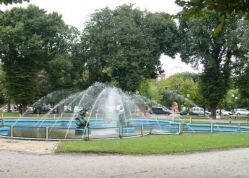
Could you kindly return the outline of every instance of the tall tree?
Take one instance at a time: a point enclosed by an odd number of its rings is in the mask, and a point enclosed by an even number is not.
[[[249,16],[249,12],[248,14],[249,8],[249,0],[175,0],[175,1],[178,5],[182,6],[184,10],[189,12],[190,16],[194,16],[199,17],[203,15],[203,10],[214,11],[216,12],[216,16],[220,18],[219,19],[216,23],[215,33],[222,33],[223,28],[226,28],[226,18],[230,16],[243,15],[248,18]],[[212,14],[209,18],[211,18]],[[204,15],[207,16],[207,14]]]
[[[242,53],[240,46],[240,41],[238,37],[242,32],[238,26],[241,19],[237,16],[230,17],[226,19],[227,28],[224,29],[218,34],[214,32],[217,24],[220,18],[213,11],[205,10],[200,18],[195,17],[189,18],[188,14],[183,13],[180,22],[180,32],[182,36],[181,47],[181,56],[182,60],[188,63],[191,63],[195,65],[202,64],[204,68],[203,73],[201,77],[201,84],[202,92],[204,97],[207,101],[212,111],[212,115],[215,119],[216,115],[216,109],[219,103],[226,93],[229,87],[230,82],[229,81],[231,74],[232,66],[234,59],[241,57]]]
[[[179,103],[179,105],[184,105],[188,106],[188,107],[197,105],[201,106],[205,106],[202,97],[199,87],[199,82],[198,78],[196,74],[193,74],[184,72],[182,73],[178,73],[171,76],[164,80],[160,80],[158,83],[160,87],[161,91],[161,92],[164,96],[164,101],[163,99],[162,103],[168,103],[168,106],[170,106],[173,100]]]
[[[142,78],[154,78],[162,71],[159,59],[160,55],[164,53],[173,57],[176,51],[176,47],[173,45],[176,40],[177,29],[175,24],[169,16],[162,14],[153,14],[148,12],[133,8],[132,5],[124,5],[112,10],[107,8],[97,12],[92,15],[90,20],[87,24],[82,37],[82,46],[85,56],[87,59],[86,67],[88,71],[90,83],[98,80],[101,81],[112,81],[125,90],[134,91],[137,89]]]
[[[244,27],[245,31],[243,35],[240,39],[241,39],[241,48],[242,48],[246,51],[246,55],[241,58],[241,62],[236,66],[237,71],[236,69],[235,73],[237,76],[237,81],[236,83],[240,91],[242,98],[244,98],[247,104],[247,108],[249,109],[249,71],[249,35],[249,31],[247,30],[249,27],[249,21],[247,20],[248,21],[244,21]]]
[[[5,4],[6,5],[16,3],[21,3],[27,1],[25,2],[29,2],[29,0],[0,0],[0,4]]]
[[[157,103],[161,103],[162,95],[160,93],[160,89],[158,85],[157,85],[155,80],[143,79],[140,84],[140,85],[138,89],[140,95],[144,96],[149,99],[153,101],[156,101]]]
[[[6,78],[8,95],[14,98],[17,103],[21,103],[25,106],[33,100],[36,90],[36,76],[38,71],[43,67],[44,67],[48,60],[53,58],[58,51],[58,38],[60,38],[60,34],[66,27],[60,16],[56,13],[48,14],[43,10],[35,6],[31,5],[26,8],[13,8],[9,11],[6,11],[0,15],[0,57],[3,63],[3,68],[6,74]]]
[[[0,63],[0,106],[6,102],[7,98],[6,88],[5,83],[5,74],[2,68],[2,63]]]
[[[204,9],[215,10],[220,13],[238,13],[240,12],[247,13],[249,9],[249,1],[247,0],[176,0],[175,2],[179,5],[185,7],[183,8],[188,9],[196,13],[203,10]]]
[[[249,65],[247,65],[243,71],[241,71],[239,78],[238,76],[237,84],[239,88],[241,95],[245,100],[247,104],[247,108],[249,109]]]

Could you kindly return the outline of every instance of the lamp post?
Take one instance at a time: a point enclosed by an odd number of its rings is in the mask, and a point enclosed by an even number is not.
[[[234,114],[235,113],[234,106],[234,102],[235,98],[234,100],[235,95],[233,93],[232,95],[232,113]]]
[[[237,101],[238,97],[236,95],[235,99],[234,103],[235,101],[235,112],[237,108]]]
[[[233,104],[233,110],[232,108],[233,112],[234,115],[237,107],[237,101],[238,97],[233,94],[232,95],[232,104],[233,102],[232,106]]]

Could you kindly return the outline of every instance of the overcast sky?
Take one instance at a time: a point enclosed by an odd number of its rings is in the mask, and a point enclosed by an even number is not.
[[[134,6],[139,8],[143,10],[147,9],[148,11],[155,12],[165,12],[171,14],[175,14],[182,9],[173,2],[176,0],[30,0],[30,3],[23,3],[22,6],[26,6],[29,4],[34,4],[44,9],[49,12],[55,11],[62,15],[64,20],[66,24],[75,26],[81,30],[84,28],[84,24],[89,18],[90,14],[94,13],[95,9],[101,9],[105,7],[109,7],[113,9],[117,6],[124,4],[130,4],[128,3],[134,4]],[[163,55],[161,59],[166,75],[171,75],[175,73],[186,71],[192,72],[196,72],[191,66],[181,62],[181,61],[178,55],[175,60]],[[1,5],[0,8],[1,10],[5,10],[10,8],[13,6],[5,6]],[[14,6],[20,6],[19,4]]]

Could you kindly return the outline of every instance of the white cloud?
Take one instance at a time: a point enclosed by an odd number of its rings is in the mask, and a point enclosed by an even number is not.
[[[30,0],[30,3],[26,3],[14,5],[15,6],[22,6],[26,7],[29,4],[34,4],[44,9],[48,12],[53,12],[55,11],[62,15],[65,22],[70,25],[75,26],[82,31],[85,22],[89,19],[90,15],[97,9],[101,9],[107,7],[112,9],[123,4],[130,4],[128,3],[134,4],[134,7],[138,7],[142,10],[147,10],[153,12],[165,12],[171,14],[175,14],[182,9],[173,2],[176,0],[117,0]],[[167,75],[171,75],[175,73],[180,72],[187,71],[192,72],[196,71],[190,66],[185,64],[180,61],[179,56],[175,59],[171,59],[166,56],[161,56],[161,62],[163,63],[163,67]],[[13,5],[9,6],[5,6],[1,5],[0,8],[2,10],[10,9]]]
[[[190,64],[187,64],[183,62],[182,63],[179,55],[176,55],[175,59],[170,58],[169,56],[163,55],[162,55],[160,59],[161,63],[163,64],[163,68],[165,72],[166,76],[167,77],[174,74],[181,72],[186,72],[197,73],[201,71],[201,69],[198,70],[193,68]]]

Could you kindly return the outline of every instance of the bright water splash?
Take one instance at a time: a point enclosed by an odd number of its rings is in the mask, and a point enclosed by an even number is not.
[[[124,120],[122,127],[129,128],[129,120],[137,118],[146,118],[148,113],[142,108],[149,108],[153,102],[152,102],[144,97],[130,93],[124,92],[121,89],[101,83],[95,83],[87,89],[83,91],[79,92],[74,92],[65,94],[61,93],[60,96],[66,96],[58,101],[58,93],[52,93],[44,97],[33,105],[38,105],[47,104],[55,99],[52,97],[57,97],[57,104],[54,104],[54,106],[42,119],[36,126],[41,127],[45,127],[44,123],[47,118],[53,118],[53,111],[59,108],[72,108],[72,112],[70,114],[63,111],[60,113],[60,117],[56,117],[54,124],[50,127],[49,133],[57,127],[60,127],[58,121],[64,118],[65,119],[69,120],[68,124],[63,126],[63,127],[68,129],[65,132],[64,138],[68,138],[69,134],[72,134],[71,129],[76,127],[74,120],[77,115],[79,110],[84,108],[88,108],[88,113],[87,118],[89,123],[91,121],[90,127],[99,127],[103,128],[112,127],[120,127],[120,116],[122,116]],[[155,115],[148,115],[153,118],[156,119]],[[93,122],[101,120],[104,121],[100,124],[99,122]],[[102,135],[108,134],[103,131]],[[159,127],[161,127],[159,121],[158,123]],[[78,110],[74,109],[78,107]]]

